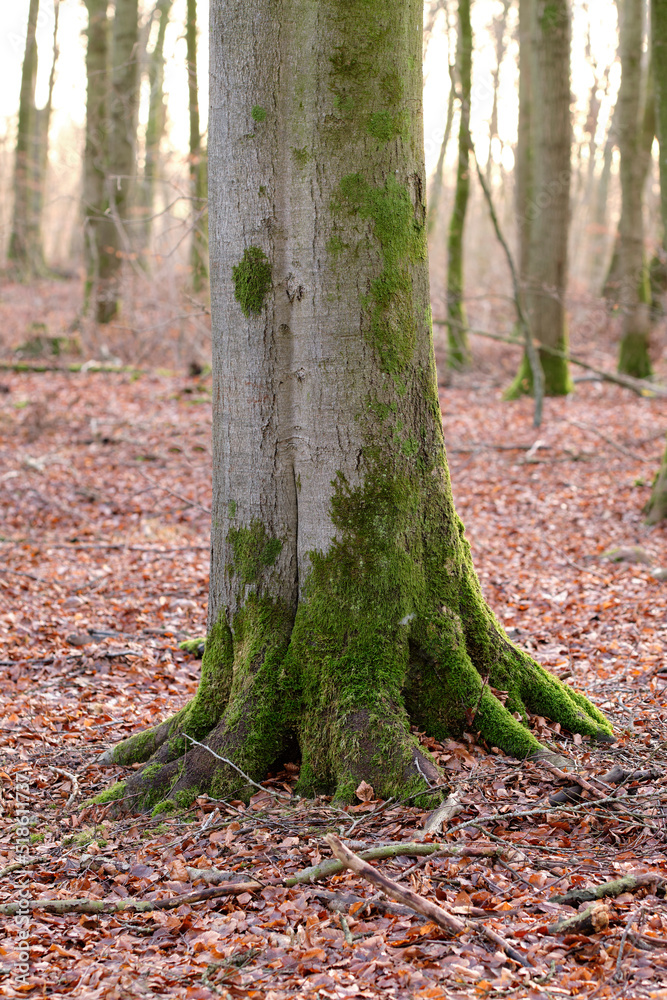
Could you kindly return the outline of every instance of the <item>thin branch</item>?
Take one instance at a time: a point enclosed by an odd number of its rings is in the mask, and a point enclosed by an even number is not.
[[[401,886],[378,871],[351,851],[333,834],[329,834],[325,840],[339,861],[355,873],[379,888],[386,895],[426,917],[450,933],[458,935],[470,929],[478,930],[486,937],[501,948],[511,958],[523,967],[532,968],[529,959],[513,948],[498,934],[483,924],[473,925],[451,914],[443,908],[420,896],[411,889]]]
[[[251,778],[234,763],[229,759],[221,756],[216,753],[209,747],[192,738],[188,733],[182,734],[192,743],[205,750],[218,760],[226,764],[231,767],[251,785],[262,791],[274,796],[290,799],[292,796],[274,790],[259,784]]]
[[[667,398],[667,386],[656,384],[649,381],[618,373],[610,373],[596,367],[571,354],[546,345],[540,345],[540,350],[555,357],[559,357],[594,373],[604,380],[631,390],[643,398],[657,397],[662,398]],[[516,346],[518,343],[517,339],[477,328],[467,327],[469,332],[496,341]],[[450,321],[434,318],[432,321],[434,325],[446,326]]]

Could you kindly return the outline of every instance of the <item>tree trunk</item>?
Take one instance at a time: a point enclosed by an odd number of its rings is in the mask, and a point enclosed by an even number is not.
[[[157,0],[152,17],[158,19],[158,25],[155,43],[148,59],[149,105],[145,139],[145,158],[143,175],[137,192],[136,205],[141,217],[141,243],[144,251],[150,251],[156,185],[160,171],[160,148],[166,125],[166,111],[164,99],[164,42],[173,0]]]
[[[659,154],[661,210],[663,232],[662,241],[663,252],[661,262],[663,273],[667,262],[667,0],[651,0],[652,59],[654,78],[656,106],[656,124],[660,150]],[[647,523],[657,523],[667,517],[667,449],[666,448],[646,509]]]
[[[567,354],[566,295],[568,239],[570,217],[571,135],[570,112],[570,25],[568,0],[521,0],[520,18],[529,17],[529,26],[520,29],[522,48],[531,39],[529,81],[532,94],[524,92],[523,111],[520,95],[520,116],[530,115],[529,125],[523,122],[519,136],[530,141],[529,149],[520,151],[521,170],[528,170],[530,195],[520,216],[520,236],[526,312],[531,335],[540,344]],[[540,350],[539,355],[544,374],[545,395],[565,395],[572,387],[566,359]],[[518,374],[506,393],[506,399],[532,392],[532,374],[528,358],[524,355]],[[519,186],[520,193],[528,193],[522,180]],[[521,54],[521,73],[526,63]]]
[[[460,113],[456,186],[448,237],[447,303],[448,367],[458,369],[467,367],[471,361],[465,306],[463,302],[463,265],[464,251],[463,242],[465,222],[470,186],[470,109],[473,37],[470,16],[470,0],[458,0],[458,38],[457,57],[460,94]]]
[[[86,0],[88,15],[88,36],[86,54],[87,95],[86,110],[86,132],[83,165],[83,193],[82,204],[84,224],[84,255],[86,274],[84,293],[84,313],[88,312],[92,301],[97,301],[97,289],[100,261],[100,229],[106,205],[105,188],[107,153],[109,82],[109,22],[107,14],[108,0]]]
[[[622,335],[618,366],[619,372],[641,378],[647,378],[652,371],[649,355],[650,317],[650,295],[645,264],[642,207],[643,192],[641,171],[643,166],[641,152],[641,106],[643,15],[644,0],[624,0],[620,7],[620,48],[622,75],[618,98],[619,125],[620,173],[622,197],[622,209],[619,227],[618,256],[618,298],[622,319]]]
[[[38,57],[36,39],[39,0],[30,0],[28,11],[28,21],[21,81],[14,175],[14,202],[8,256],[23,279],[28,279],[44,270],[39,216],[35,217],[34,187],[38,182],[39,169],[36,157],[36,145],[37,113],[35,105],[35,89]]]
[[[522,758],[545,751],[521,721],[529,710],[548,716],[574,731],[610,739],[610,726],[598,710],[512,644],[482,598],[462,523],[454,510],[438,403],[429,306],[421,103],[421,0],[385,0],[382,4],[325,0],[214,0],[211,9],[211,273],[214,385],[214,488],[208,633],[198,693],[174,718],[107,751],[102,763],[151,763],[99,798],[121,807],[166,809],[189,803],[204,789],[216,796],[250,793],[245,777],[203,748],[187,743],[190,735],[258,781],[278,762],[301,754],[300,795],[330,791],[348,802],[363,779],[380,795],[421,796],[440,773],[410,730],[410,722],[440,738],[471,727],[490,743]]]
[[[196,0],[187,0],[187,11],[186,36],[189,96],[190,156],[189,160],[192,204],[193,206],[192,219],[191,266],[193,290],[198,291],[205,285],[208,275],[208,224],[207,159],[201,143],[197,70],[197,35]]]
[[[96,318],[99,323],[109,322],[117,313],[120,303],[120,280],[123,260],[129,258],[132,252],[131,230],[128,226],[128,211],[132,203],[131,196],[136,169],[136,132],[139,91],[139,56],[138,0],[116,0],[112,31],[111,86],[109,101],[109,123],[105,188],[106,209],[97,223],[98,238],[98,269],[96,299]]]

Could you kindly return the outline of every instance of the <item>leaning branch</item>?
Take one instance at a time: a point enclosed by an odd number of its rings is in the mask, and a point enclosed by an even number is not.
[[[546,353],[563,359],[575,365],[592,372],[604,381],[619,385],[630,390],[643,397],[654,397],[667,398],[667,387],[620,373],[611,373],[600,369],[571,354],[546,345],[540,344],[540,350]],[[517,339],[476,328],[467,327],[469,332],[486,338],[516,346],[518,343]],[[439,319],[433,319],[433,325],[446,325],[451,321]]]
[[[351,851],[334,834],[330,834],[324,839],[339,861],[346,867],[379,888],[384,894],[417,912],[452,934],[460,934],[468,930],[478,930],[488,939],[501,948],[513,960],[524,967],[531,968],[531,964],[525,956],[510,946],[506,940],[499,934],[482,924],[473,925],[456,917],[441,907],[422,897],[409,888],[400,885],[377,870]]]

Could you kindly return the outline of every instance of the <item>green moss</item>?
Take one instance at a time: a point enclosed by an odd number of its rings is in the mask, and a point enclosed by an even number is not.
[[[232,272],[235,290],[235,296],[241,307],[243,313],[247,318],[252,313],[257,315],[261,312],[266,297],[271,287],[271,266],[263,250],[256,246],[250,246],[245,250],[241,262],[233,267]]]
[[[652,367],[648,350],[648,336],[644,333],[635,333],[631,332],[624,335],[620,346],[618,368],[618,372],[637,378],[649,378],[652,374]]]
[[[544,374],[544,396],[560,396],[569,394],[573,389],[573,385],[570,374],[567,360],[544,351],[540,349],[539,354],[540,363]],[[533,395],[533,378],[532,371],[528,357],[524,352],[518,373],[513,381],[503,394],[503,398],[508,401],[520,398],[522,395]],[[557,348],[565,353],[568,345],[564,342]]]
[[[267,111],[262,107],[258,105],[254,105],[251,111],[251,116],[254,121],[260,123],[264,122],[267,118]]]
[[[242,584],[252,584],[258,582],[261,574],[265,569],[273,565],[281,552],[283,543],[279,539],[270,537],[262,521],[254,519],[248,527],[230,529],[226,538],[233,548],[233,562],[230,566],[230,572],[238,577]]]
[[[228,506],[228,515],[230,519],[236,518],[237,508],[237,504],[235,500],[230,500]]]
[[[103,804],[123,798],[126,787],[126,781],[118,782],[106,789],[93,798],[93,802],[96,804]]]
[[[311,157],[306,147],[300,148],[292,147],[292,156],[295,163],[299,168],[305,167]]]
[[[332,256],[336,257],[343,253],[350,245],[346,243],[338,236],[334,235],[326,242],[326,251]]]
[[[199,657],[202,655],[205,643],[205,637],[197,637],[179,642],[178,648],[194,656]]]
[[[380,250],[383,267],[381,273],[372,282],[366,306],[370,315],[370,336],[379,353],[383,371],[396,372],[407,365],[412,358],[417,338],[412,285],[411,265],[426,259],[425,227],[421,221],[416,219],[408,190],[391,175],[382,187],[371,186],[360,174],[351,174],[342,178],[333,207],[334,211],[344,211],[372,221],[374,235]]]
[[[162,769],[162,765],[155,763],[157,764],[150,764],[145,767],[142,772],[143,779],[150,779],[155,777],[159,774]]]
[[[161,814],[169,814],[177,811],[178,807],[176,803],[173,799],[165,799],[157,803],[153,808],[151,814],[154,817]]]
[[[387,143],[399,136],[407,134],[407,124],[405,114],[394,114],[388,110],[382,111],[374,112],[369,115],[367,126],[367,132],[380,142]]]

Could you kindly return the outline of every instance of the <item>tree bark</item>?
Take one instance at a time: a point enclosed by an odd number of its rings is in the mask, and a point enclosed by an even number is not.
[[[8,257],[23,279],[28,279],[44,270],[40,230],[40,217],[35,215],[34,187],[39,181],[39,153],[36,147],[37,113],[35,105],[35,91],[38,57],[36,39],[39,0],[30,0],[28,11],[28,21],[21,80],[14,174],[14,203]]]
[[[166,125],[166,111],[164,99],[164,42],[173,0],[157,0],[152,17],[159,19],[154,47],[148,56],[149,105],[145,141],[145,157],[143,175],[137,191],[136,205],[141,217],[141,240],[144,253],[150,252],[156,185],[160,175],[160,148]]]
[[[521,76],[529,63],[528,79],[520,90],[520,124],[517,186],[521,204],[519,212],[520,267],[525,287],[525,305],[530,332],[536,342],[566,354],[568,341],[565,302],[567,279],[568,236],[570,219],[571,135],[570,110],[570,21],[568,0],[521,0],[520,13]],[[545,395],[563,395],[571,391],[572,385],[566,360],[545,351],[539,351],[543,373]],[[510,399],[533,391],[530,361],[524,354],[518,374],[505,395]],[[523,53],[530,40],[529,55],[526,60]]]
[[[189,163],[192,205],[192,238],[190,255],[193,290],[200,291],[208,279],[208,219],[207,162],[206,153],[202,145],[200,126],[197,68],[197,7],[196,0],[187,0],[187,14],[186,33],[189,99]]]
[[[214,0],[211,9],[211,284],[214,384],[214,487],[208,632],[198,693],[175,717],[108,750],[102,763],[151,762],[99,798],[122,807],[166,809],[186,804],[205,788],[217,797],[250,791],[238,769],[257,782],[276,763],[300,753],[299,794],[330,792],[348,802],[363,779],[381,796],[409,796],[424,803],[441,773],[410,730],[410,722],[441,738],[471,727],[490,743],[522,758],[545,751],[525,725],[527,709],[556,719],[571,730],[610,740],[611,728],[599,711],[512,644],[482,598],[462,523],[453,506],[438,403],[429,302],[421,97],[421,0],[278,0]],[[233,768],[189,742],[188,735],[235,764]]]
[[[655,79],[656,121],[659,149],[661,211],[663,232],[662,243],[663,253],[661,263],[664,272],[667,262],[667,0],[651,0],[652,57]],[[657,523],[667,517],[667,447],[654,482],[651,495],[646,508],[647,523]]]
[[[470,16],[470,0],[458,0],[458,35],[457,58],[460,93],[460,113],[458,147],[458,157],[454,203],[449,228],[448,243],[447,301],[448,367],[458,369],[465,368],[471,363],[471,357],[467,331],[466,309],[463,302],[464,230],[470,187],[470,110],[473,38]]]
[[[107,323],[117,314],[120,304],[120,282],[123,260],[128,259],[132,253],[130,208],[132,204],[132,192],[136,170],[136,133],[139,92],[139,57],[138,0],[116,0],[112,29],[111,64],[108,128],[107,165],[105,180],[105,208],[96,226],[98,237],[98,268],[95,306],[97,322]]]
[[[107,13],[108,0],[86,0],[88,15],[88,33],[86,55],[87,94],[86,111],[86,132],[83,165],[83,187],[82,210],[84,222],[84,256],[86,275],[84,290],[84,313],[88,312],[92,302],[96,302],[100,260],[100,229],[106,207],[105,186],[107,163],[107,139],[109,124],[109,92],[110,26]]]
[[[641,109],[643,18],[644,0],[624,0],[619,6],[620,34],[620,48],[622,75],[618,98],[618,143],[621,155],[620,171],[622,202],[618,247],[618,299],[622,320],[622,335],[618,365],[619,372],[640,378],[648,377],[652,370],[649,355],[650,321],[650,295],[647,270],[645,266],[642,200]]]

